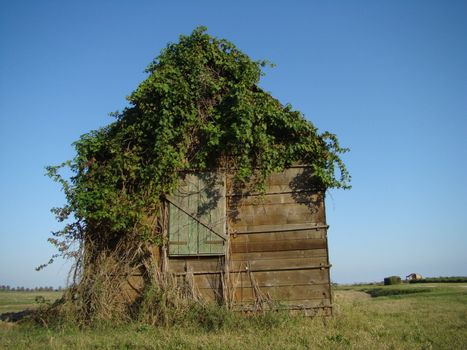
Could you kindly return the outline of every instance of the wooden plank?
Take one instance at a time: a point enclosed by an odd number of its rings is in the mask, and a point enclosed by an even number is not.
[[[169,271],[174,273],[178,273],[185,272],[187,267],[191,268],[192,272],[203,271],[217,271],[223,268],[222,258],[218,257],[192,257],[194,258],[180,259],[171,258],[169,261]]]
[[[293,190],[287,187],[284,192],[273,192],[269,187],[266,193],[259,195],[245,195],[239,200],[236,198],[229,199],[229,202],[233,202],[237,201],[241,207],[252,206],[264,205],[279,204],[290,204],[321,205],[322,199],[322,194],[313,191],[301,192],[293,192]]]
[[[254,269],[247,267],[249,266],[243,267],[239,270],[231,270],[230,272],[234,273],[259,272],[284,271],[310,270],[328,270],[332,265],[322,264],[320,265],[307,265],[295,267],[293,266],[274,267],[258,268]],[[200,275],[222,275],[225,271],[225,265],[224,268],[206,270],[194,271],[189,270],[180,272],[171,272],[177,276]]]
[[[302,285],[284,286],[262,287],[259,288],[261,294],[273,300],[279,301],[294,300],[303,300],[326,299],[330,298],[329,284],[321,284],[315,285]],[[255,290],[250,287],[246,287],[242,288],[236,288],[233,295],[235,301],[254,301],[256,298]]]
[[[326,255],[321,257],[304,258],[288,257],[290,258],[275,259],[249,260],[232,261],[231,266],[231,271],[246,270],[267,269],[267,268],[271,269],[275,268],[282,269],[280,268],[294,267],[313,266],[326,265],[327,261]]]
[[[313,213],[308,208],[301,205],[288,205],[284,206],[278,205],[264,207],[254,207],[240,208],[231,219],[233,218],[232,229],[241,226],[268,225],[274,225],[299,224],[303,225],[307,224],[324,223],[324,212]]]
[[[300,190],[304,190],[317,189],[316,182],[313,178],[311,168],[307,167],[298,167],[296,168],[288,168],[281,172],[275,173],[271,175],[266,179],[266,183],[268,188],[272,188],[276,187],[283,186],[290,189],[291,188],[296,191]],[[233,175],[227,175],[227,181],[232,184],[234,183]],[[230,192],[239,193],[239,191],[232,191]]]
[[[205,228],[200,227],[199,230],[198,244],[199,248],[198,253],[201,254],[223,254],[225,250],[224,246],[225,242],[222,238],[221,240],[220,237],[211,231],[210,231]]]
[[[169,225],[172,225],[172,227],[170,235],[170,239],[174,242],[181,241],[180,236],[180,231],[178,225],[179,220],[177,214],[177,210],[176,212],[173,208],[172,209],[170,204],[169,203],[168,207]],[[170,245],[169,243],[169,254],[179,254],[179,249],[178,245]]]
[[[255,286],[260,288],[265,287],[306,285],[329,284],[329,280],[325,271],[317,270],[302,270],[300,271],[286,271],[254,272],[250,275],[246,273],[231,273],[232,288],[250,288]],[[210,285],[200,280],[199,288],[208,288]]]
[[[186,245],[189,243],[186,241],[169,241],[169,245]]]
[[[221,275],[219,274],[203,274],[199,275],[194,275],[193,278],[193,282],[195,287],[200,289],[205,288],[210,288],[215,290],[219,290],[222,286],[221,279]]]
[[[257,197],[265,197],[273,195],[282,194],[289,194],[301,195],[314,194],[323,198],[325,197],[325,192],[321,189],[312,188],[308,187],[298,188],[298,189],[285,184],[281,185],[266,185],[265,192],[259,192],[249,189],[245,188],[241,190],[236,189],[232,190],[232,189],[226,194],[226,198],[230,199],[234,201],[240,201],[245,198],[250,197],[254,198]]]
[[[271,195],[276,194],[285,194],[295,192],[287,183],[282,185],[266,185],[266,192],[262,193],[263,192],[257,192],[253,190],[242,189],[242,190],[235,189],[231,189],[226,195],[227,198],[246,197],[258,197]],[[310,191],[309,189],[304,191]]]
[[[187,276],[176,276],[176,282],[178,286],[185,286],[189,283],[192,283],[194,293],[201,292],[206,295],[214,296],[220,293],[222,296],[222,283],[219,275],[193,275]]]
[[[294,240],[299,239],[303,240],[310,239],[326,239],[326,229],[314,229],[312,230],[288,231],[274,232],[270,232],[250,234],[243,234],[233,235],[232,239],[232,243],[249,242],[264,242],[286,240]]]
[[[287,251],[261,252],[233,253],[231,257],[232,261],[272,259],[276,260],[281,259],[300,257],[305,258],[322,257],[327,258],[327,249],[313,249],[311,250],[299,250]]]
[[[291,179],[295,178],[298,174],[302,174],[305,169],[306,168],[288,168],[284,170],[284,171],[273,174],[268,177],[267,182],[267,183],[272,185],[275,184],[287,184],[289,183]],[[234,183],[234,175],[232,174],[227,174],[227,180],[231,182],[232,183]]]
[[[231,273],[232,285],[237,288],[253,287],[252,280],[254,281],[253,284],[259,287],[289,286],[293,285],[328,284],[329,282],[327,275],[327,271],[317,270],[297,270],[293,271],[279,271],[257,272],[252,272],[251,275],[245,272],[239,273]],[[208,285],[200,284],[200,287],[208,287]]]
[[[170,224],[169,231],[169,255],[185,255],[198,250],[197,235],[194,234],[197,229],[197,223],[187,216],[180,210],[170,203],[169,206],[169,216]],[[189,201],[193,202],[189,196],[185,205],[189,206],[194,204]]]
[[[329,226],[322,223],[305,223],[298,224],[264,225],[239,226],[231,223],[230,233],[234,235],[263,233],[282,232],[304,231],[311,230],[327,230]]]
[[[240,206],[236,208],[240,215],[244,215],[248,216],[255,215],[276,215],[279,213],[294,213],[297,215],[302,215],[308,217],[311,215],[318,217],[317,213],[318,213],[320,209],[319,207],[311,208],[305,204],[301,203],[291,203],[287,204],[275,203],[269,204],[263,204],[244,206]],[[314,221],[317,222],[322,222],[320,221]]]
[[[302,240],[296,239],[298,240],[281,240],[261,242],[241,242],[237,243],[234,241],[231,245],[231,249],[232,253],[266,252],[277,251],[303,250],[308,249],[326,249],[326,239],[310,239]]]
[[[307,177],[305,178],[311,177],[311,168],[288,168],[281,172],[275,173],[269,176],[267,180],[268,185],[276,185],[289,184],[293,181],[299,177]],[[308,172],[309,176],[305,176]],[[303,181],[299,182],[302,183]]]

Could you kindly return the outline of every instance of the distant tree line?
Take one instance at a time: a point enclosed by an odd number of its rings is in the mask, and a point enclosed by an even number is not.
[[[454,276],[450,277],[431,277],[425,278],[418,280],[411,280],[410,283],[466,283],[467,281],[467,277],[463,276]]]
[[[55,288],[51,286],[37,287],[31,288],[19,286],[17,287],[12,287],[8,285],[0,285],[0,291],[15,291],[28,292],[37,291],[41,292],[50,291],[61,291],[63,287],[59,286],[58,288]]]

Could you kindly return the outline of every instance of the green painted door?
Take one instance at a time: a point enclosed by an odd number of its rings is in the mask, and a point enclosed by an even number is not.
[[[195,174],[187,174],[181,179],[178,187],[174,194],[167,197],[169,204],[169,256],[202,255],[224,255],[226,213],[225,208],[225,178],[223,174],[215,173],[197,173]]]

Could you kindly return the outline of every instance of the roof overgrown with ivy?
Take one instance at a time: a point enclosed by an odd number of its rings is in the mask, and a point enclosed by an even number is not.
[[[349,188],[350,175],[340,157],[347,150],[340,147],[336,136],[328,132],[320,133],[314,125],[289,105],[283,105],[258,86],[266,61],[253,61],[228,41],[211,37],[202,26],[193,31],[191,35],[181,36],[179,42],[169,44],[147,68],[148,76],[128,98],[130,106],[121,112],[114,114],[115,120],[107,126],[83,135],[75,144],[76,158],[63,164],[71,168],[73,175],[68,181],[59,175],[59,167],[48,167],[49,175],[62,184],[68,203],[63,207],[54,210],[59,220],[75,219],[55,235],[64,238],[62,249],[86,234],[102,242],[128,235],[150,240],[151,232],[145,223],[157,210],[161,196],[172,191],[178,180],[178,171],[185,169],[209,169],[220,167],[230,169],[241,182],[254,176],[258,187],[268,175],[297,163],[309,165],[323,188]]]

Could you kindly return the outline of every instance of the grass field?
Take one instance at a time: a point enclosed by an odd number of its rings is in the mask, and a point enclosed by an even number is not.
[[[59,298],[62,294],[62,292],[8,292],[0,291],[0,314],[8,312],[16,312],[21,311],[27,309],[33,309],[37,307],[41,302],[52,302]]]
[[[40,301],[47,302],[47,301],[52,302],[59,298],[62,294],[62,292],[53,292],[55,291],[47,292],[43,291],[39,292],[32,292],[0,291],[0,314],[10,312],[15,312],[22,311],[26,309],[32,309],[37,307],[40,303]]]
[[[197,325],[189,325],[167,328],[155,327],[138,323],[122,326],[103,326],[95,329],[81,330],[71,327],[52,329],[24,324],[0,323],[0,349],[7,349],[210,349],[348,349],[467,349],[467,283],[449,284],[438,283],[434,284],[391,286],[339,286],[334,293],[335,316],[329,319],[292,317],[282,314],[272,314],[261,317],[235,317],[213,329]],[[21,305],[34,305],[33,296],[23,292],[15,296],[0,292],[0,306],[10,310]]]

